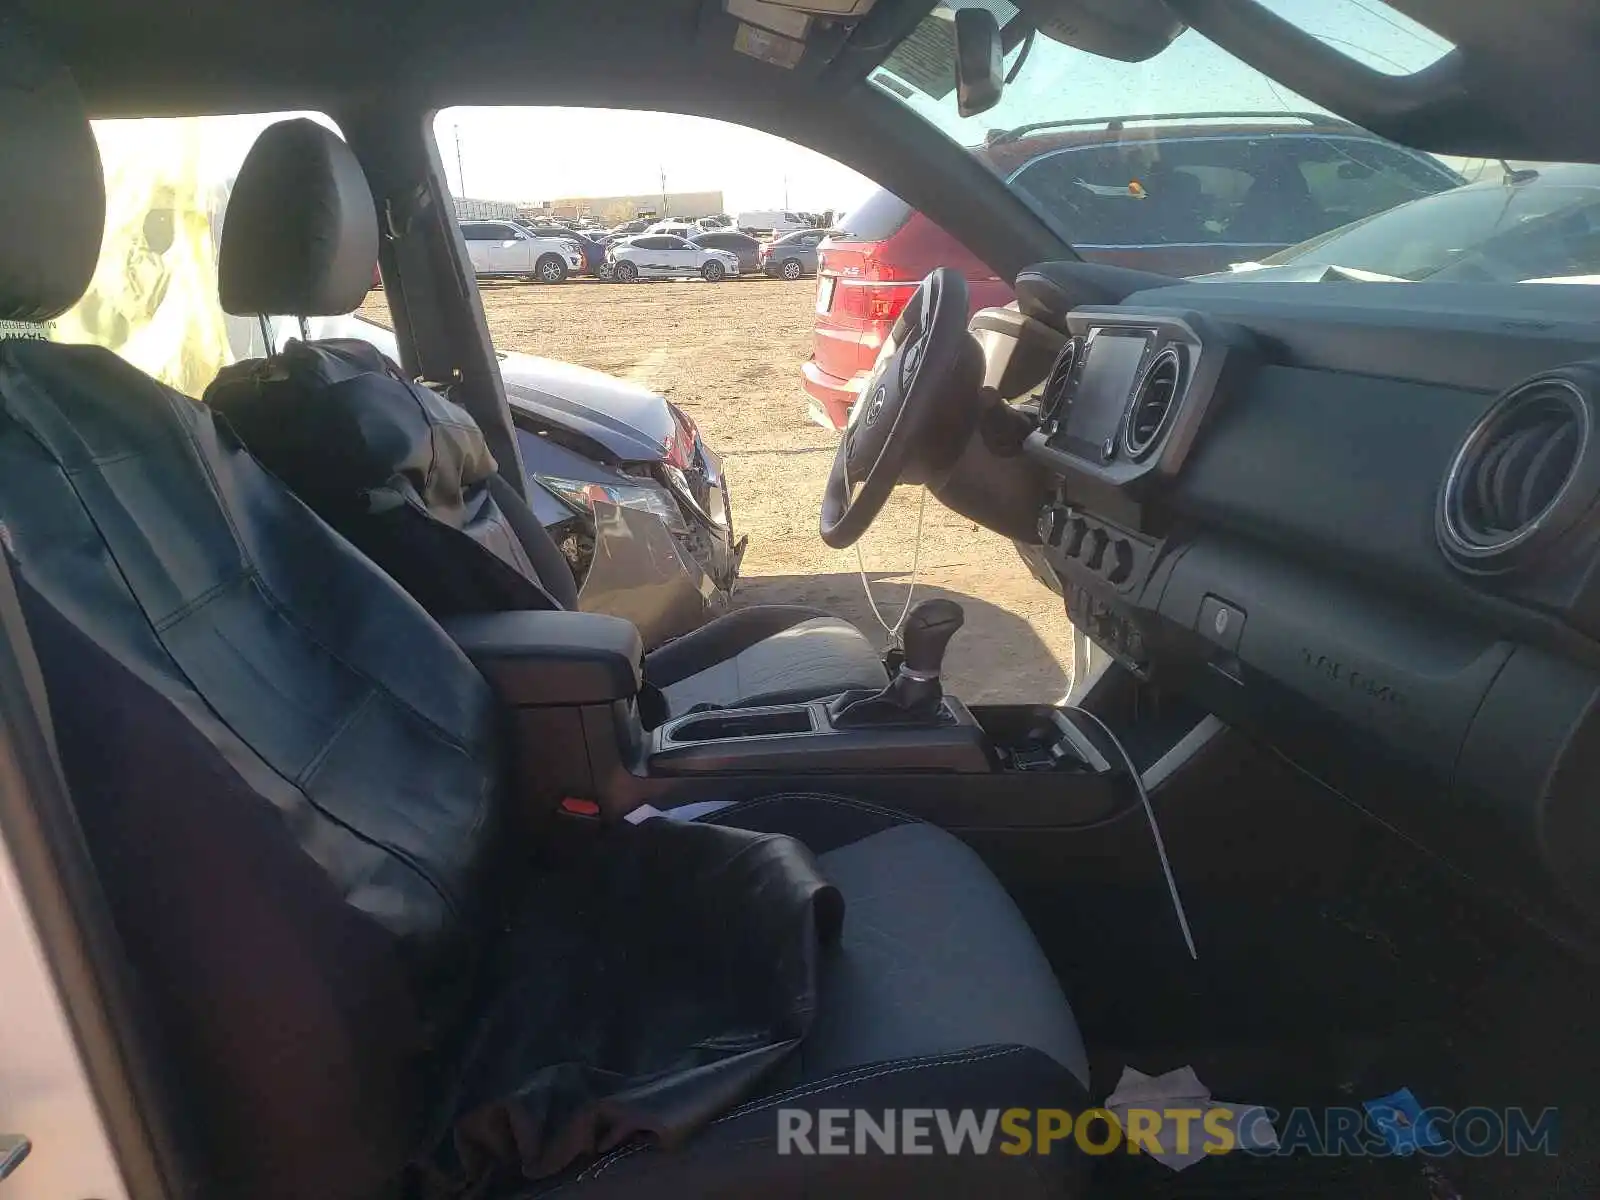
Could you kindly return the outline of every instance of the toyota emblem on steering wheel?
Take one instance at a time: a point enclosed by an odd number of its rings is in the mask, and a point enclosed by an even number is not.
[[[880,385],[873,395],[865,415],[865,423],[871,426],[881,414],[886,404],[887,391],[885,386]]]

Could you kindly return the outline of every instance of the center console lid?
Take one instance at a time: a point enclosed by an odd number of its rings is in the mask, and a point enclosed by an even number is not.
[[[634,697],[641,686],[643,649],[638,629],[630,622],[606,615],[567,611],[520,611],[455,617],[442,622],[445,629],[488,680],[504,704],[518,708],[556,706],[567,707],[609,704]]]

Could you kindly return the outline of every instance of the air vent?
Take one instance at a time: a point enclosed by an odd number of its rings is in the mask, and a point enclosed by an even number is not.
[[[1182,360],[1176,347],[1168,346],[1156,355],[1138,384],[1123,432],[1123,448],[1128,458],[1136,462],[1148,454],[1166,428],[1176,404],[1182,380]]]
[[[1522,568],[1567,532],[1589,510],[1597,495],[1590,452],[1592,413],[1585,383],[1592,370],[1572,367],[1521,383],[1497,400],[1474,426],[1454,458],[1441,494],[1437,522],[1441,547],[1458,568],[1485,575]]]
[[[1042,394],[1040,427],[1047,437],[1057,432],[1064,411],[1071,375],[1078,359],[1081,340],[1075,337],[1067,340],[1058,355],[1044,386]]]

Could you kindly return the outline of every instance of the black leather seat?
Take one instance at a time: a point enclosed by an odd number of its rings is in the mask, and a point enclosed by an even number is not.
[[[255,455],[414,594],[436,617],[450,615],[433,602],[434,583],[443,573],[425,559],[362,534],[363,516],[334,501],[335,492],[322,484],[339,465],[324,461],[298,471],[294,461],[333,427],[366,444],[350,451],[350,495],[399,478],[406,505],[479,546],[459,546],[467,555],[487,546],[516,568],[535,577],[550,603],[575,609],[578,597],[565,561],[533,513],[509,486],[493,487],[494,462],[480,436],[464,451],[439,453],[475,426],[466,411],[440,397],[392,389],[399,403],[389,415],[374,408],[387,394],[370,387],[325,387],[303,404],[282,403],[283,386],[251,387],[259,372],[273,378],[271,361],[232,366],[207,393],[207,402],[224,409]],[[268,126],[253,145],[230,195],[219,256],[219,288],[223,308],[236,316],[341,314],[355,309],[369,290],[379,240],[375,209],[364,173],[347,144],[323,126],[304,118]],[[793,604],[751,607],[723,616],[649,656],[645,678],[659,691],[671,716],[699,705],[744,706],[815,698],[857,688],[877,690],[888,682],[880,654],[859,629],[821,610]],[[332,409],[346,408],[345,420],[324,412],[307,421],[308,407]]]
[[[590,964],[648,960],[633,921],[601,920],[515,837],[501,770],[501,723],[488,685],[431,617],[254,461],[203,405],[163,387],[99,348],[0,339],[0,521],[74,805],[160,1055],[170,1071],[176,1124],[197,1135],[193,1194],[332,1200],[443,1193],[424,1163],[440,1145],[462,1149],[458,1064],[522,1061],[550,1034],[536,1014],[562,1010],[636,1020],[624,1040],[647,1041],[693,1018],[663,1003],[639,1010],[627,978],[599,979]],[[657,1108],[714,1097],[714,1114],[673,1150],[636,1138],[586,1155],[535,1183],[519,1172],[483,1179],[483,1195],[734,1197],[1077,1196],[1079,1163],[1067,1155],[778,1155],[776,1110],[1081,1107],[1088,1073],[1065,998],[1017,909],[972,851],[947,834],[889,811],[830,795],[771,795],[717,813],[724,835],[777,854],[797,884],[813,868],[783,847],[804,843],[845,901],[839,944],[822,952],[800,1044],[731,1086],[713,1070],[742,1048],[713,1040],[680,1049],[704,1069],[655,1081]],[[71,304],[89,282],[104,213],[95,145],[69,77],[0,19],[0,157],[29,167],[0,176],[0,320],[45,321]],[[514,992],[483,993],[478,962],[511,960]],[[475,1146],[516,1145],[525,1128],[505,1122],[474,1130]],[[633,845],[623,826],[595,843],[599,862]]]

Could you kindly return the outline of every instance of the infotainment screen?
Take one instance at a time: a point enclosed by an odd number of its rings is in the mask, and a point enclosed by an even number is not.
[[[1148,345],[1149,335],[1143,331],[1116,331],[1101,329],[1090,338],[1083,366],[1067,412],[1062,440],[1078,444],[1068,447],[1081,454],[1097,457],[1103,444],[1116,433],[1134,386]]]

